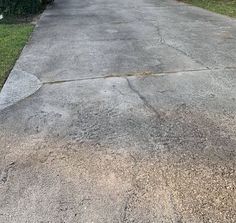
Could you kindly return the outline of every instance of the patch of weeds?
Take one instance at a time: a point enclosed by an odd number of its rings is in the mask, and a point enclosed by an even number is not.
[[[33,25],[27,23],[19,24],[0,24],[0,90],[3,85],[10,71],[13,67],[21,51],[25,45],[33,29]]]
[[[200,7],[214,12],[232,17],[236,17],[236,0],[180,0],[186,3],[192,4],[192,5]]]

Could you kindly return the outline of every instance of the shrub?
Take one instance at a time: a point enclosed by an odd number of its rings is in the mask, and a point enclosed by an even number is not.
[[[38,12],[42,9],[42,6],[48,1],[46,0],[0,0],[0,13],[4,14],[5,15],[27,15],[34,14]]]

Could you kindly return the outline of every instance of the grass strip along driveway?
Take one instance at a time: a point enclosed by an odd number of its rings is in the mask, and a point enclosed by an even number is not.
[[[232,17],[236,17],[236,0],[184,0],[182,1],[199,7],[200,7],[214,12]]]
[[[22,49],[26,43],[33,29],[33,25],[29,24],[0,24],[0,89],[1,89],[8,75],[19,55]]]

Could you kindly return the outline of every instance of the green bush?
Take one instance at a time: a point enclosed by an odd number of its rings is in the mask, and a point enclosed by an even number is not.
[[[5,15],[27,15],[34,14],[38,12],[42,9],[42,6],[48,1],[46,0],[0,0],[0,13],[4,14]]]

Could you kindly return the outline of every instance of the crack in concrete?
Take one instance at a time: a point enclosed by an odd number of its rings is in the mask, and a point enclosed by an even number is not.
[[[128,194],[125,200],[124,207],[122,212],[121,221],[123,223],[127,222],[128,219],[127,214],[129,208],[130,202],[131,204],[131,199],[136,196],[135,189],[139,187],[137,186],[136,182],[136,179],[138,174],[137,165],[137,160],[134,155],[132,155],[131,153],[129,154],[131,158],[132,158],[134,163],[132,167],[132,180],[131,178],[132,186],[133,188],[127,191]]]
[[[159,118],[160,118],[160,114],[158,112],[148,101],[138,90],[133,87],[129,79],[127,77],[126,80],[130,89],[143,101],[143,103],[145,106],[146,107]]]
[[[113,85],[113,87],[120,95],[125,96],[125,95],[120,89],[115,86],[117,85]]]
[[[157,22],[156,25],[152,23],[151,24],[152,20],[149,21],[145,21],[150,25],[154,26],[156,28],[157,34],[159,37],[160,38],[159,43],[163,45],[167,45],[166,46],[171,48],[177,51],[185,56],[186,56],[192,60],[200,65],[205,67],[203,63],[202,62],[195,59],[190,55],[184,51],[166,42],[166,41],[161,31],[160,24],[156,21],[153,22]],[[206,67],[206,69],[211,69],[208,67]]]
[[[2,172],[0,178],[0,182],[5,183],[7,182],[9,175],[9,171],[14,167],[15,163],[16,162],[13,162],[9,164]]]
[[[195,59],[190,55],[183,50],[180,49],[166,42],[166,41],[162,33],[161,32],[160,25],[158,24],[153,26],[157,29],[157,35],[158,35],[160,39],[159,43],[160,43],[177,51],[185,56],[186,56],[192,60],[200,65],[205,67],[205,66],[202,62]],[[209,69],[211,68],[207,67],[205,68]]]
[[[195,59],[190,55],[184,51],[166,42],[164,38],[163,41],[164,39],[164,44],[169,47],[188,57],[192,60],[200,65],[205,67],[204,64],[200,61]],[[211,68],[207,67],[206,67],[208,70]]]
[[[125,202],[123,210],[123,215],[122,213],[123,216],[121,218],[121,222],[124,223],[127,221],[127,213],[130,201],[134,194],[134,191],[128,195]]]

